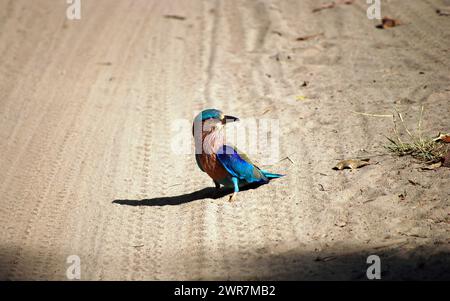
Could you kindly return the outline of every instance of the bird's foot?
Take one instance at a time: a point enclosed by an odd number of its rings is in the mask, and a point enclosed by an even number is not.
[[[214,181],[216,191],[219,191],[221,187],[221,186],[218,182]]]
[[[215,186],[214,193],[215,196],[219,196],[220,195],[222,190],[220,184],[216,184]]]
[[[236,201],[237,197],[237,192],[235,192],[230,196],[229,201],[229,202],[233,202]]]

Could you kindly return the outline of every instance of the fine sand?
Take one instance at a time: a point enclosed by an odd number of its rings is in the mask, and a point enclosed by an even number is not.
[[[353,113],[392,115],[394,106],[405,115],[405,123],[414,130],[423,105],[422,131],[427,135],[450,131],[450,16],[439,16],[435,10],[450,5],[448,0],[402,0],[382,1],[382,15],[402,20],[402,26],[384,30],[375,28],[379,21],[366,18],[367,1],[361,0],[312,13],[324,1],[308,0],[221,1],[183,0],[82,0],[81,20],[66,19],[66,1],[42,0],[0,0],[0,279],[66,280],[67,256],[78,255],[81,261],[81,280],[171,280],[366,279],[367,257],[373,254],[381,258],[382,279],[450,279],[450,168],[424,171],[418,162],[408,157],[385,155],[386,136],[393,135],[392,118]],[[173,149],[173,124],[178,120],[191,121],[196,111],[213,107],[240,118],[270,119],[279,120],[279,159],[266,169],[288,175],[258,188],[240,192],[236,201],[229,204],[228,195],[211,193],[212,181],[198,169],[193,154],[177,154]],[[353,171],[331,170],[340,159],[370,156],[372,164]],[[249,156],[259,163],[266,150],[260,149]]]

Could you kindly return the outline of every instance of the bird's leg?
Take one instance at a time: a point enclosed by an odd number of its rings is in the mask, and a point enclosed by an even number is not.
[[[232,180],[234,187],[234,191],[232,195],[230,196],[229,201],[230,202],[235,201],[237,196],[237,194],[239,191],[238,179],[235,177],[233,177]]]
[[[220,185],[217,181],[213,180],[214,182],[216,191],[219,191],[220,189]]]
[[[215,185],[215,189],[214,193],[216,197],[217,195],[217,198],[220,194],[220,185],[217,181],[213,180]]]

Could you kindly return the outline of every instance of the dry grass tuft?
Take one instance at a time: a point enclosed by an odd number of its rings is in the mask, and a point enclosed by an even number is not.
[[[430,137],[424,137],[422,133],[422,121],[424,108],[422,107],[418,123],[418,128],[416,133],[411,132],[405,124],[402,114],[396,110],[396,114],[393,115],[394,129],[396,136],[395,138],[386,137],[390,143],[385,146],[389,151],[398,156],[404,156],[409,155],[415,158],[428,163],[435,163],[443,160],[444,157],[449,153],[450,149],[449,144],[442,143],[435,141]],[[397,117],[401,122],[403,128],[409,137],[408,141],[403,141],[400,137],[397,127]]]

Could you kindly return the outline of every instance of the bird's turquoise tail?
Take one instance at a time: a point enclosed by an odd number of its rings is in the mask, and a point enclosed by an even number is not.
[[[279,178],[284,176],[286,175],[281,174],[271,173],[267,171],[261,170],[262,173],[269,179],[275,178]]]

